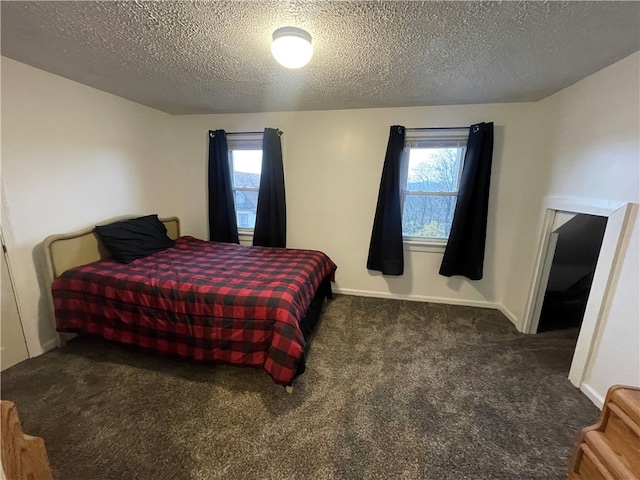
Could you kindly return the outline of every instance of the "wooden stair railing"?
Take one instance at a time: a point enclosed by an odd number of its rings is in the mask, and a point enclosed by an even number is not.
[[[597,423],[582,430],[578,437],[567,480],[640,480],[640,387],[633,387],[616,385],[609,389],[603,408]]]
[[[43,438],[30,436],[23,433],[17,410],[14,404],[9,401],[0,401],[1,419],[1,453],[2,469],[7,480],[52,480],[52,476]]]

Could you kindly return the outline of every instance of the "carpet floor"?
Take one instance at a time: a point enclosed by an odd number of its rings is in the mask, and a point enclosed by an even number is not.
[[[139,479],[456,479],[563,479],[578,430],[596,421],[599,410],[566,379],[576,339],[576,331],[549,332],[533,336],[521,335],[503,315],[496,310],[338,295],[328,305],[311,344],[306,373],[297,379],[292,395],[276,384],[260,369],[204,365],[138,352],[106,342],[77,338],[63,348],[13,366],[2,374],[1,397],[17,404],[25,432],[44,438],[56,480]]]

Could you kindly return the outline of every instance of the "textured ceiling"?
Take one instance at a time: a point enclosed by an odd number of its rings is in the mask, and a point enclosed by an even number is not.
[[[67,2],[1,1],[1,55],[173,114],[307,110],[535,101],[557,91],[640,49],[640,2],[576,2],[530,1],[525,2],[309,1],[265,0],[261,1]],[[290,24],[311,32],[315,52],[311,62],[300,70],[288,70],[276,63],[270,53],[271,34],[276,28]]]

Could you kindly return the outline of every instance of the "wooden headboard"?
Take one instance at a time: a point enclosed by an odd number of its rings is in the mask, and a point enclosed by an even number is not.
[[[94,225],[87,228],[74,232],[49,236],[44,241],[44,245],[48,271],[48,283],[50,284],[62,273],[68,269],[111,257],[94,232]],[[178,217],[168,217],[159,219],[166,227],[169,238],[175,239],[180,236],[180,225]],[[137,216],[123,216],[102,222],[97,225],[107,225],[119,221],[133,218]]]

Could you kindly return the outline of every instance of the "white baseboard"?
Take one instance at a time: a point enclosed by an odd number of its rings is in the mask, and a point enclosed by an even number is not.
[[[334,288],[333,291],[338,294],[361,296],[379,298],[384,298],[414,301],[475,307],[497,309],[509,319],[520,332],[521,330],[521,323],[517,316],[513,314],[510,310],[503,305],[496,302],[468,300],[440,297],[417,295],[409,295],[395,294],[388,292],[380,292],[343,288]]]
[[[501,304],[497,304],[497,309],[511,321],[519,332],[523,331],[522,327],[521,322],[516,315],[511,312],[508,308]]]
[[[43,352],[46,352],[51,350],[57,347],[58,345],[58,340],[57,338],[53,338],[41,344],[41,345]]]
[[[602,409],[604,404],[604,398],[589,385],[584,383],[580,387],[580,391],[586,395],[599,409]]]
[[[466,306],[471,306],[475,307],[499,309],[499,305],[493,302],[483,301],[465,300],[450,298],[429,296],[417,295],[410,295],[396,294],[388,292],[380,292],[343,288],[333,288],[334,293],[349,295],[392,299],[413,301]]]

